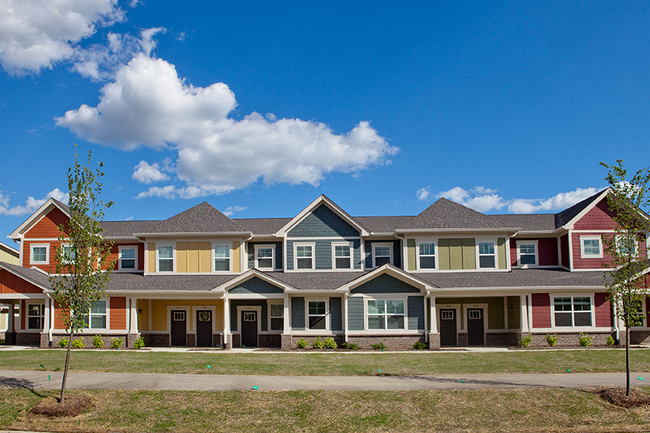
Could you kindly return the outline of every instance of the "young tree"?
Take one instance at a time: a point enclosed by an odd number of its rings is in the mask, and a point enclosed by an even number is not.
[[[112,202],[106,203],[99,198],[102,190],[102,162],[96,170],[90,168],[92,152],[88,153],[88,166],[80,166],[75,147],[75,157],[74,166],[68,169],[68,179],[70,218],[68,222],[59,227],[61,233],[58,239],[61,243],[56,255],[56,272],[48,278],[53,291],[53,297],[63,312],[62,317],[66,329],[68,341],[60,398],[60,403],[64,403],[66,383],[69,366],[72,340],[77,332],[82,332],[88,325],[89,311],[102,297],[114,264],[107,259],[112,245],[104,242],[101,235],[102,229],[98,223],[103,219],[105,210],[111,206]]]
[[[643,246],[650,231],[650,219],[645,211],[650,203],[650,168],[641,169],[628,179],[628,173],[620,159],[616,164],[611,166],[601,162],[602,166],[608,169],[606,179],[610,186],[610,192],[607,197],[607,202],[615,223],[614,235],[605,234],[602,237],[606,252],[610,259],[607,265],[610,269],[604,273],[605,283],[608,289],[610,302],[615,306],[616,316],[625,324],[626,364],[626,395],[630,396],[630,375],[629,328],[638,322],[644,312],[639,311],[648,290],[643,273],[648,266],[647,250]]]

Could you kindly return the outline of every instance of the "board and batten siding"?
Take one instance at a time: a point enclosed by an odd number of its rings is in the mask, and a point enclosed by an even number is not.
[[[287,233],[287,237],[297,237],[301,238],[318,237],[360,237],[359,231],[348,223],[336,213],[327,206],[322,204],[308,214]]]
[[[314,257],[316,270],[324,270],[333,269],[332,243],[347,241],[352,243],[352,261],[353,269],[361,269],[360,240],[358,239],[313,239],[306,238],[298,240],[295,239],[286,241],[287,247],[287,269],[294,270],[294,243],[314,242],[315,246]]]
[[[450,239],[442,238],[437,240],[438,257],[436,258],[437,264],[439,270],[466,270],[477,269],[476,256],[476,239],[472,238],[468,238]],[[407,250],[407,270],[412,271],[417,270],[417,260],[418,260],[416,239],[410,238],[406,240]],[[495,251],[497,256],[496,265],[499,269],[507,269],[506,250],[506,238],[500,237],[496,239]]]

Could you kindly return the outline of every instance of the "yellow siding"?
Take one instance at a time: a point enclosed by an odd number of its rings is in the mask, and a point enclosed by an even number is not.
[[[155,242],[149,242],[148,244],[147,257],[148,263],[148,267],[147,272],[150,273],[155,273],[156,269],[156,247]]]
[[[193,273],[199,273],[199,257],[198,242],[193,242],[189,243],[187,253],[187,271]]]
[[[240,250],[241,246],[241,242],[237,241],[233,241],[232,252],[233,255],[232,260],[233,261],[232,266],[233,272],[241,272],[241,254]]]
[[[1,249],[0,250],[0,261],[7,263],[18,265],[20,264],[20,262],[19,257],[13,254],[8,252]]]
[[[416,252],[416,244],[415,239],[407,239],[407,250],[408,270],[412,271],[416,270],[416,259],[417,261]]]
[[[501,269],[505,269],[507,268],[506,261],[506,245],[505,238],[498,238],[497,241],[497,248],[498,264],[498,268]]]
[[[194,326],[196,311],[193,307],[202,306],[212,306],[216,307],[214,320],[217,331],[223,331],[223,323],[224,317],[222,300],[182,300],[152,300],[152,331],[169,331],[168,326],[168,307],[173,306],[191,307],[190,316],[187,323],[188,327],[188,331],[194,331]]]
[[[138,330],[149,330],[149,300],[139,299],[137,300],[138,316]]]
[[[198,262],[199,264],[199,268],[198,272],[212,272],[211,256],[212,258],[211,246],[211,242],[207,241],[208,242],[200,242],[198,246],[199,258]]]
[[[207,273],[212,271],[211,260],[211,244],[208,240],[203,242],[177,242],[176,247],[176,257],[177,263],[176,268],[178,273]]]

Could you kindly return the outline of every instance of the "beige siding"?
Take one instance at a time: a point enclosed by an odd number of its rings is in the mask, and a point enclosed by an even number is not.
[[[233,242],[232,251],[232,268],[233,272],[240,272],[242,271],[241,266],[241,242],[239,241],[235,241]]]
[[[176,247],[176,269],[178,273],[207,273],[212,271],[211,260],[211,244],[208,240],[203,242],[177,242]]]
[[[497,241],[497,248],[498,264],[498,268],[501,269],[505,269],[507,268],[506,259],[506,239],[504,238],[498,238]]]
[[[156,247],[155,242],[149,242],[148,245],[147,253],[148,267],[147,272],[150,273],[155,273],[156,271]]]
[[[416,262],[417,259],[416,254],[416,243],[415,239],[407,239],[407,256],[408,270],[413,271],[417,269]]]
[[[5,249],[0,249],[0,261],[11,264],[19,265],[20,263],[19,257],[15,254],[4,250]]]

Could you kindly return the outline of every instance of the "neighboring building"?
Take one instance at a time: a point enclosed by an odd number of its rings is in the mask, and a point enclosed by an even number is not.
[[[20,255],[19,251],[11,247],[0,242],[0,262],[18,265],[20,261],[19,257]],[[0,339],[4,339],[4,334],[7,328],[8,320],[8,305],[2,304],[1,299],[0,300]]]
[[[442,198],[416,216],[352,217],[324,195],[319,197],[293,218],[231,219],[205,202],[162,221],[103,221],[105,240],[114,242],[112,257],[117,263],[103,299],[89,313],[89,327],[83,334],[88,343],[92,335],[124,338],[129,347],[139,335],[150,346],[294,347],[299,338],[333,337],[337,342],[351,342],[365,348],[378,341],[393,349],[405,349],[422,340],[434,348],[445,346],[519,345],[522,335],[533,334],[533,345],[544,345],[545,334],[557,333],[563,345],[577,345],[579,331],[593,335],[595,344],[604,344],[607,336],[624,337],[607,297],[602,268],[607,259],[600,236],[614,231],[605,190],[557,214],[525,215],[486,215]],[[20,313],[9,325],[7,342],[51,346],[64,336],[60,310],[50,298],[47,272],[53,272],[60,226],[67,222],[69,207],[51,198],[8,237],[20,243],[20,265],[0,263],[0,301],[17,306]],[[650,332],[645,314],[642,326],[633,330],[632,342],[641,342]],[[636,245],[645,255],[646,241]]]

